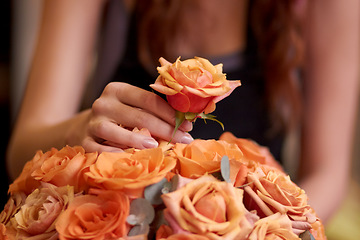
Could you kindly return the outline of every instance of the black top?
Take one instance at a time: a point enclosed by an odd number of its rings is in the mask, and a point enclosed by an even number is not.
[[[283,144],[283,134],[270,134],[269,131],[271,125],[264,96],[265,86],[265,81],[261,70],[259,58],[257,57],[256,46],[250,30],[248,32],[247,47],[245,51],[232,54],[214,59],[208,59],[213,64],[224,63],[223,71],[226,75],[228,80],[241,80],[242,85],[236,89],[231,95],[216,104],[216,109],[212,114],[216,116],[218,120],[224,124],[225,130],[233,133],[236,137],[252,139],[261,145],[269,147],[271,152],[277,160],[281,162],[281,152]],[[136,30],[134,21],[130,21],[125,53],[114,74],[111,81],[120,81],[128,83],[150,91],[154,91],[148,86],[154,82],[157,76],[153,76],[146,71],[139,62],[136,43]],[[189,133],[195,138],[210,139],[218,139],[223,132],[221,126],[217,123],[209,120],[204,123],[203,119],[199,119],[195,122],[193,130]]]

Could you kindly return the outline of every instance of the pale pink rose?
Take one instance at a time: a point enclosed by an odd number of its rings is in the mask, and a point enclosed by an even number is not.
[[[168,226],[167,225],[164,225],[160,226],[156,234],[156,240],[210,240],[208,237],[200,235],[194,234],[185,233],[173,234],[173,233],[172,229]]]
[[[94,189],[90,189],[89,194],[85,195],[76,196],[74,200],[70,203],[66,211],[63,212],[56,223],[56,228],[59,233],[59,238],[62,240],[79,239],[93,239],[97,240],[110,239],[121,239],[127,235],[129,228],[126,222],[126,220],[129,214],[129,200],[127,196],[122,193],[110,190]]]
[[[255,226],[248,238],[250,240],[300,240],[299,235],[294,234],[292,230],[292,223],[287,215],[279,214],[281,213],[277,213],[261,219],[255,222]]]
[[[163,200],[166,207],[163,214],[171,227],[174,234],[196,234],[204,236],[210,239],[220,239],[220,235],[224,239],[245,239],[247,235],[251,232],[254,223],[259,217],[247,211],[242,203],[243,195],[243,191],[233,187],[231,183],[222,182],[209,175],[205,175],[187,184],[174,192],[162,195]]]
[[[262,217],[270,216],[278,212],[282,214],[286,214],[292,222],[293,226],[293,231],[298,235],[306,230],[310,230],[312,226],[318,219],[313,213],[311,208],[307,202],[307,196],[304,190],[299,187],[293,182],[291,180],[289,176],[280,171],[273,168],[262,165],[253,172],[248,172],[248,182],[250,185],[243,187],[246,193],[244,202],[248,210],[256,210],[258,215]]]
[[[241,85],[239,80],[237,81],[228,81],[222,71],[222,64],[212,65],[208,60],[198,57],[180,62],[180,57],[172,64],[163,58],[159,59],[161,66],[157,68],[160,75],[155,82],[156,83],[149,85],[155,90],[166,95],[169,104],[175,109],[181,112],[185,113],[189,112],[194,113],[209,113],[215,111],[215,104],[229,95],[237,87]]]
[[[42,161],[41,166],[35,169],[31,174],[31,175],[35,180],[50,183],[60,187],[61,186],[71,185],[74,186],[75,193],[86,189],[88,187],[86,186],[83,174],[88,170],[89,166],[95,162],[97,158],[98,154],[96,153],[85,153],[85,150],[80,146],[76,146],[72,147],[66,146],[59,151],[55,150],[52,150],[52,154],[48,156],[44,155]]]
[[[262,168],[253,173],[248,173],[248,182],[253,183],[253,187],[254,191],[258,194],[261,199],[274,210],[284,214],[293,215],[303,216],[309,211],[310,207],[307,202],[308,198],[304,190],[299,187],[293,182],[291,180],[289,176],[281,172],[272,170],[266,171],[263,166]],[[261,172],[265,170],[265,172]]]
[[[17,231],[17,236],[19,239],[32,237],[35,239],[57,239],[57,233],[55,227],[55,222],[59,215],[63,212],[74,197],[73,187],[69,186],[57,187],[53,185],[44,183],[42,187],[34,190],[26,199],[25,202],[11,220],[11,223]]]

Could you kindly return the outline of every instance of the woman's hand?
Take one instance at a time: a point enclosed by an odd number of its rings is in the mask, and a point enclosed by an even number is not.
[[[157,147],[158,143],[153,137],[154,137],[175,142],[189,143],[193,140],[190,134],[185,132],[192,130],[192,124],[187,121],[183,123],[173,137],[175,122],[175,111],[166,101],[156,94],[133,86],[128,84],[117,82],[113,82],[106,86],[101,96],[93,103],[91,111],[87,120],[87,127],[85,127],[84,135],[79,143],[88,151],[94,152],[95,151],[101,152],[106,151],[121,151],[122,148],[133,147],[140,149]],[[151,132],[152,137],[147,136],[131,131],[135,127],[140,128],[146,128]]]

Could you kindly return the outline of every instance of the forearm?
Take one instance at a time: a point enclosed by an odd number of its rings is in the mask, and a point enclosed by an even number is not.
[[[305,100],[304,105],[304,119],[302,129],[301,185],[308,194],[312,205],[323,220],[327,220],[336,210],[345,195],[350,173],[355,126],[356,113],[358,108],[359,70],[359,16],[359,1],[350,1],[345,5],[336,0],[326,1],[309,1],[309,17],[306,68],[304,87]]]
[[[18,176],[26,162],[32,159],[37,150],[41,150],[44,152],[54,147],[59,149],[66,145],[81,145],[81,140],[80,136],[86,130],[85,128],[90,112],[91,111],[87,110],[78,114],[74,117],[68,120],[54,124],[49,124],[39,123],[33,126],[30,125],[26,126],[16,126],[9,143],[7,154],[7,167],[10,178],[14,178]]]
[[[343,173],[338,175],[336,171],[324,168],[322,172],[314,174],[309,175],[304,178],[300,180],[299,184],[301,188],[305,190],[309,198],[309,203],[311,207],[315,209],[316,212],[325,225],[337,211],[341,205],[348,191],[349,181],[349,175]]]

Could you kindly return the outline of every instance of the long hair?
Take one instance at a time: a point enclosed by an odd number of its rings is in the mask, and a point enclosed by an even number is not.
[[[297,0],[279,0],[275,1],[265,0],[251,0],[249,14],[249,26],[254,34],[257,44],[259,56],[266,81],[266,98],[271,115],[273,124],[273,130],[289,130],[296,126],[300,122],[301,118],[302,98],[298,75],[303,60],[304,50],[304,40],[302,28],[302,23],[299,16],[296,11]],[[179,26],[177,20],[186,4],[192,4],[192,0],[139,0],[136,11],[137,11],[138,21],[139,57],[142,62],[152,62],[156,64],[159,57],[164,56],[170,59],[177,56],[171,56],[171,51],[168,40],[175,39],[177,34],[175,26]]]

